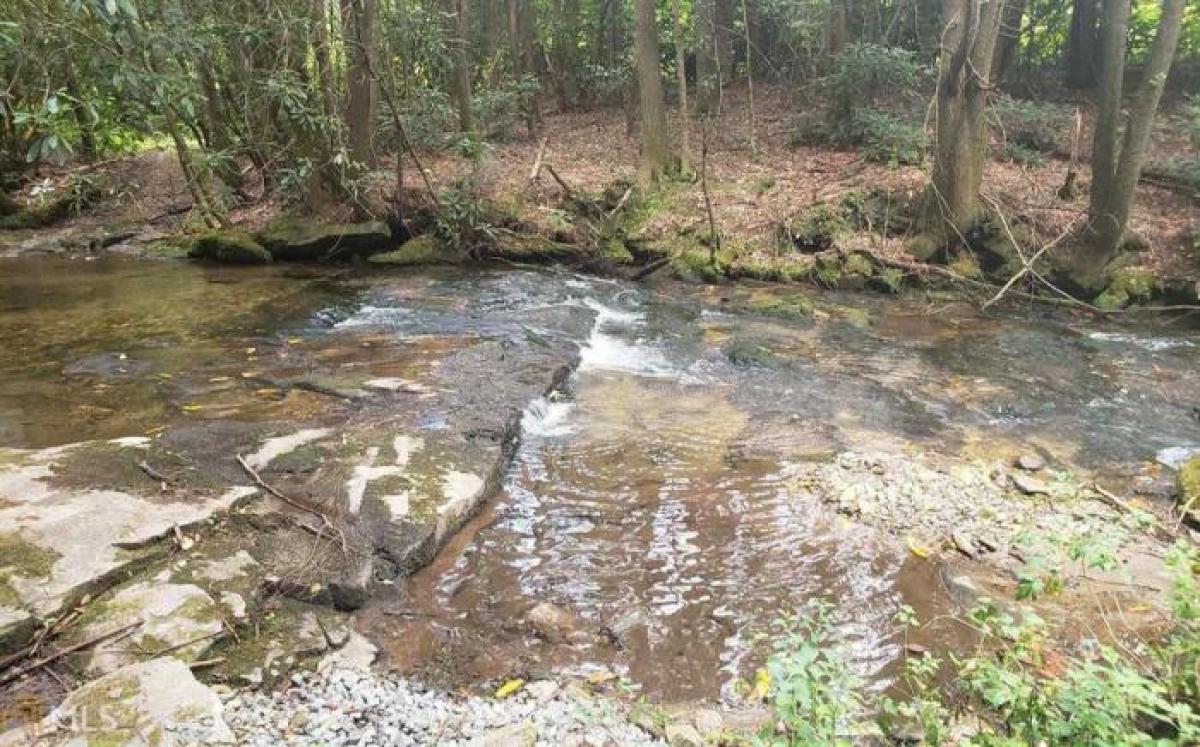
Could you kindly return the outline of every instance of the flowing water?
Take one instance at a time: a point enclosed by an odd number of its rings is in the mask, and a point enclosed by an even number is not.
[[[392,665],[456,684],[556,668],[617,672],[651,695],[671,699],[718,696],[760,664],[772,622],[818,598],[833,603],[834,636],[860,672],[882,688],[903,644],[890,621],[901,604],[913,605],[927,618],[953,608],[934,565],[913,556],[902,543],[795,497],[796,468],[851,450],[944,454],[967,461],[1009,457],[1036,448],[1073,467],[1118,479],[1138,474],[1160,449],[1200,443],[1200,336],[1182,325],[1136,328],[1093,327],[1072,317],[982,316],[964,307],[933,308],[917,300],[822,297],[812,322],[748,312],[762,297],[787,291],[763,288],[638,287],[560,273],[504,272],[395,276],[291,269],[214,269],[155,262],[21,260],[0,264],[0,446],[28,447],[149,432],[188,417],[289,419],[305,404],[242,381],[266,350],[289,350],[299,368],[311,357],[351,367],[385,353],[362,340],[421,341],[421,356],[437,360],[439,338],[456,333],[508,339],[570,335],[580,350],[580,366],[560,391],[528,405],[520,448],[499,494],[427,568],[381,595],[361,618],[365,630],[384,643]],[[524,615],[537,602],[549,602],[573,619],[573,635],[531,636]],[[535,320],[548,309],[564,309],[588,321],[580,327],[541,328]],[[925,632],[927,644],[954,646],[959,630],[936,626]]]

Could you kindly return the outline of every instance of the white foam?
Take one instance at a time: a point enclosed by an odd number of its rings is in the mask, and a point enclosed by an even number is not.
[[[1119,343],[1131,345],[1150,351],[1155,352],[1177,348],[1190,347],[1196,347],[1196,343],[1190,340],[1147,337],[1143,337],[1132,334],[1123,333],[1093,332],[1087,336],[1091,339],[1106,342]]]

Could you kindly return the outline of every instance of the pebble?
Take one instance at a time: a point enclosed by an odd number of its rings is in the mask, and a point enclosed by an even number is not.
[[[1017,461],[1017,466],[1026,471],[1034,472],[1042,470],[1045,466],[1045,461],[1040,455],[1033,453],[1021,454]]]
[[[459,697],[432,689],[395,673],[360,671],[338,666],[292,679],[293,687],[275,691],[250,690],[234,695],[225,707],[225,719],[240,744],[253,747],[279,744],[283,733],[290,745],[360,745],[514,745],[609,744],[634,746],[666,744],[629,721],[626,706],[619,701],[577,694],[582,689],[547,680],[536,681],[504,700],[481,696]]]

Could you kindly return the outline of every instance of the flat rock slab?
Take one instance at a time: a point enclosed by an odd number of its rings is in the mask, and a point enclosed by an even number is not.
[[[85,654],[84,671],[92,676],[111,672],[140,659],[167,655],[189,662],[198,659],[224,631],[222,617],[228,614],[210,595],[196,585],[149,581],[135,583],[97,601],[87,612],[88,622],[78,627],[65,642],[69,644],[89,640],[108,631],[139,623],[138,627],[128,636],[103,642]]]
[[[93,591],[105,578],[145,557],[144,547],[174,530],[206,519],[257,491],[250,487],[236,487],[206,494],[188,491],[163,493],[153,479],[144,476],[145,491],[131,491],[129,475],[108,474],[110,470],[140,471],[137,466],[149,444],[146,438],[84,443],[33,451],[0,449],[0,645],[17,633],[32,619],[56,614],[71,599]]]
[[[166,746],[180,744],[234,744],[234,736],[224,721],[222,702],[214,692],[197,681],[187,665],[177,659],[165,657],[123,667],[74,691],[41,723],[16,728],[0,737],[0,747],[13,747],[35,743],[41,745],[96,745],[141,744]]]

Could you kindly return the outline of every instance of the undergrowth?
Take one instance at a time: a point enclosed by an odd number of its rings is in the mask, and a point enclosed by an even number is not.
[[[1099,745],[1200,745],[1200,551],[1180,542],[1167,559],[1176,579],[1171,594],[1172,617],[1167,633],[1154,641],[1086,641],[1071,653],[1063,648],[1056,629],[1027,607],[980,599],[963,621],[976,632],[978,644],[971,653],[938,658],[922,651],[907,653],[901,673],[888,695],[868,704],[853,670],[831,642],[831,605],[820,601],[800,616],[785,619],[771,656],[755,683],[745,686],[756,694],[763,691],[776,713],[776,721],[755,738],[758,745],[801,747],[901,739],[931,745],[953,744],[980,747]],[[902,607],[896,618],[904,639],[919,623],[912,608]],[[1104,551],[1084,562],[1102,564]]]

